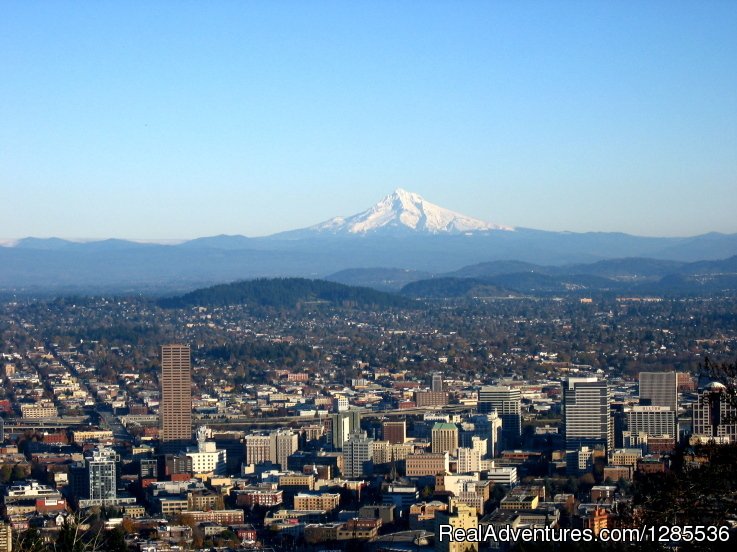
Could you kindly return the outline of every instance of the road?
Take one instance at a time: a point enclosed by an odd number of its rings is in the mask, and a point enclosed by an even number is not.
[[[118,417],[113,414],[110,406],[100,401],[88,386],[85,380],[77,370],[75,366],[58,353],[48,340],[45,344],[47,350],[51,351],[55,358],[66,367],[67,370],[78,380],[80,385],[89,395],[95,399],[95,404],[94,411],[100,418],[103,427],[113,431],[113,436],[115,440],[133,442],[133,438],[120,421]]]

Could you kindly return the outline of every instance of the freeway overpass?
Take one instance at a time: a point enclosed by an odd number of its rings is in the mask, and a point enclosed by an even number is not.
[[[16,433],[31,430],[37,431],[66,429],[86,425],[88,421],[88,416],[72,416],[68,417],[43,418],[35,419],[9,418],[4,421],[4,429],[6,433]]]
[[[193,425],[203,424],[213,428],[252,428],[295,425],[299,426],[317,423],[321,423],[324,418],[294,416],[272,417],[248,417],[228,416],[227,418],[217,417],[212,418],[207,415],[195,415],[193,419]],[[450,413],[467,412],[475,410],[475,406],[460,405],[456,404],[442,407],[428,407],[404,409],[394,409],[377,411],[367,410],[361,410],[361,417],[365,419],[376,418],[410,416],[417,416],[433,412],[446,412]]]

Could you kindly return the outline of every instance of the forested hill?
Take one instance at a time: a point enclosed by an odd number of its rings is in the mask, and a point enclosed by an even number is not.
[[[340,306],[405,307],[416,305],[415,301],[400,296],[363,287],[354,287],[327,281],[298,278],[277,278],[269,279],[264,278],[218,285],[195,290],[181,296],[165,298],[159,301],[159,305],[164,308],[181,308],[197,306],[218,307],[232,305],[249,304],[267,307],[286,308],[293,308],[301,304],[319,302]]]

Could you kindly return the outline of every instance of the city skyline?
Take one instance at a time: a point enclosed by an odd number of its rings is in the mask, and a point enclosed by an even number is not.
[[[98,507],[117,507],[122,520],[118,535],[107,529],[101,549],[115,550],[113,538],[142,546],[178,544],[188,531],[143,533],[152,518],[174,525],[187,518],[213,534],[190,533],[194,550],[226,546],[237,549],[244,538],[262,548],[279,547],[297,524],[306,542],[331,548],[359,538],[368,548],[376,542],[399,542],[408,531],[436,531],[439,523],[453,522],[455,504],[466,509],[476,528],[509,521],[557,531],[575,526],[602,531],[626,526],[638,531],[659,524],[665,503],[683,526],[711,525],[723,541],[735,538],[723,517],[735,515],[733,467],[737,441],[733,394],[737,337],[733,316],[737,302],[733,293],[648,295],[594,294],[568,293],[416,300],[389,305],[318,301],[309,296],[295,304],[260,304],[242,296],[162,308],[143,295],[7,298],[0,310],[0,362],[3,444],[1,479],[5,486],[0,542],[24,552],[39,520],[83,518]],[[64,535],[66,523],[38,527],[49,552]],[[434,546],[428,539],[415,547],[429,552]]]

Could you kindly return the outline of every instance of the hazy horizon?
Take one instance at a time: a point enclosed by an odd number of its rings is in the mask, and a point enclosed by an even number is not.
[[[0,246],[14,245],[14,243],[27,238],[42,239],[52,239],[56,238],[68,241],[81,243],[117,239],[139,243],[149,243],[165,245],[175,245],[199,238],[223,236],[241,236],[253,238],[269,237],[279,233],[308,228],[330,220],[327,219],[310,223],[304,227],[296,227],[284,228],[275,232],[250,234],[238,233],[214,232],[209,234],[195,235],[183,237],[128,237],[119,235],[97,236],[35,235],[31,235],[8,237],[0,237]],[[523,226],[510,225],[512,230],[537,230],[564,233],[621,233],[639,237],[686,238],[715,233],[724,235],[737,234],[737,232],[721,232],[714,230],[710,230],[696,234],[665,235],[651,234],[640,234],[616,230],[553,230]],[[346,217],[358,214],[360,212],[338,214],[334,217]],[[362,212],[372,206],[367,206]],[[499,221],[484,221],[496,223]],[[464,215],[468,213],[458,213]]]
[[[21,236],[8,238],[0,237],[0,246],[10,246],[26,238],[41,239],[61,239],[67,241],[82,243],[115,239],[140,243],[147,243],[163,245],[177,245],[198,238],[224,236],[242,236],[252,238],[268,237],[285,231],[298,230],[303,228],[287,228],[271,234],[258,234],[248,235],[240,233],[230,234],[219,232],[210,234],[186,237],[164,238],[129,238],[122,236],[98,236],[94,237],[86,236],[38,235]],[[585,230],[579,232],[567,230],[554,231],[552,232],[591,233],[622,233],[640,237],[664,237],[683,238],[694,237],[706,234],[716,233],[728,235],[733,233],[711,231],[690,235],[661,236],[657,235],[633,234],[629,232]],[[543,228],[536,228],[516,226],[510,230],[534,230],[551,231]],[[338,217],[355,215],[359,213],[350,213],[342,215],[335,215]],[[325,221],[318,221],[304,228],[317,225]],[[467,213],[458,213],[464,215]]]

